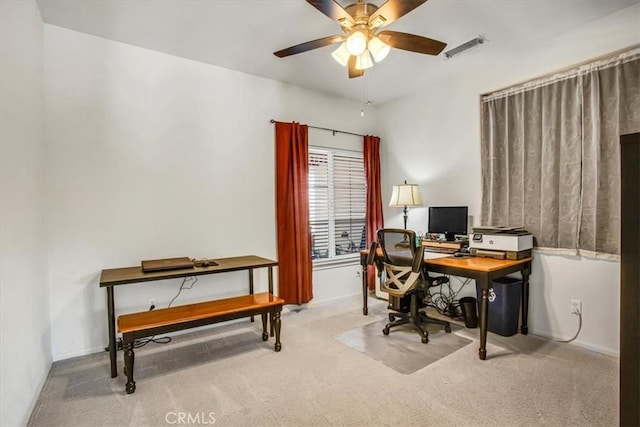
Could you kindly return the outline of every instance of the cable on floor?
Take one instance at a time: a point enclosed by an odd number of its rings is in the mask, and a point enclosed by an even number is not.
[[[459,293],[461,292],[465,285],[469,283],[471,279],[466,279],[463,281],[456,277],[456,279],[460,282],[460,286],[454,290],[451,281],[452,277],[446,276],[450,279],[446,283],[442,283],[438,286],[431,287],[427,291],[428,297],[427,306],[435,309],[439,314],[450,317],[455,320],[462,320],[462,313],[458,298]]]

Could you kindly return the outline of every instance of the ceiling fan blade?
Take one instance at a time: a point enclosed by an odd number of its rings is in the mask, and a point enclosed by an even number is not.
[[[344,41],[345,37],[342,35],[333,35],[335,36],[330,36],[296,45],[290,47],[273,53],[274,55],[281,58],[296,54],[301,53],[318,48],[326,46],[332,44]]]
[[[364,75],[364,70],[360,70],[356,69],[356,56],[351,55],[349,59],[348,64],[348,74],[350,79],[360,77]]]
[[[385,43],[392,47],[413,52],[432,55],[438,55],[446,47],[446,43],[424,37],[406,33],[385,30],[376,35]]]
[[[387,25],[410,12],[427,1],[428,0],[389,0],[378,8],[369,18],[368,24],[374,28],[375,28]]]
[[[306,1],[317,9],[322,13],[338,23],[343,26],[350,27],[354,25],[355,21],[351,15],[339,4],[333,0],[308,0]]]

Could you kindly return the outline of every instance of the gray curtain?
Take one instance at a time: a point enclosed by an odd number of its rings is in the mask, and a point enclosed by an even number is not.
[[[563,73],[483,96],[481,102],[482,209],[480,222],[484,225],[523,226],[533,233],[537,247],[564,253],[587,255],[619,255],[619,135],[640,131],[640,49],[634,49],[614,57],[584,65]]]

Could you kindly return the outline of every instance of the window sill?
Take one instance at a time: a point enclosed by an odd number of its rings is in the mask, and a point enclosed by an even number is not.
[[[338,258],[313,260],[313,269],[314,271],[330,269],[353,265],[359,265],[360,261],[360,254],[358,253],[342,256]]]

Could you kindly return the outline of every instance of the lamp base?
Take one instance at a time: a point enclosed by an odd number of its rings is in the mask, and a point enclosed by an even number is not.
[[[408,206],[406,204],[403,209],[404,227],[405,231],[407,228],[408,210]]]

